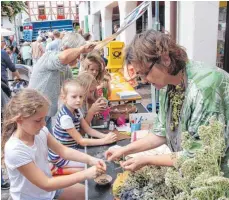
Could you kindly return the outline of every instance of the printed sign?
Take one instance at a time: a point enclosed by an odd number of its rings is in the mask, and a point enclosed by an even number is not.
[[[24,24],[23,29],[23,37],[24,41],[30,41],[31,43],[32,40],[33,28],[32,24],[28,23],[29,24]]]

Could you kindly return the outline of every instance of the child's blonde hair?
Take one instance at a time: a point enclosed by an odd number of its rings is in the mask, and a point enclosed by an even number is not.
[[[78,73],[80,74],[76,77],[76,81],[82,86],[85,91],[86,97],[85,99],[87,104],[88,98],[87,100],[87,95],[89,92],[91,87],[93,86],[97,86],[98,82],[97,81],[93,75],[89,73],[84,71],[85,72]],[[89,106],[87,105],[86,105],[87,107]]]
[[[98,52],[90,52],[92,53],[88,53],[86,57],[84,58],[82,62],[82,66],[84,71],[88,71],[90,64],[89,62],[93,62],[97,64],[99,68],[99,72],[96,78],[97,81],[99,82],[103,80],[105,71],[105,63],[104,61]]]
[[[84,71],[82,72],[80,72],[78,76],[77,75],[76,80],[85,91],[86,95],[90,90],[91,86],[97,86],[98,83],[94,76],[88,72]]]
[[[84,89],[84,88],[76,79],[73,79],[65,81],[61,88],[61,98],[67,97],[66,96],[68,93],[69,87],[73,86],[74,87],[80,87]],[[84,97],[86,94],[85,92]]]
[[[36,114],[37,110],[41,108],[46,105],[49,106],[49,100],[42,95],[42,94],[37,91],[33,89],[28,89],[28,88],[22,90],[10,99],[4,110],[3,119],[3,124],[2,135],[3,133],[2,142],[2,153],[6,142],[14,132],[17,128],[17,125],[16,120],[20,117],[26,118],[30,117],[35,114]]]

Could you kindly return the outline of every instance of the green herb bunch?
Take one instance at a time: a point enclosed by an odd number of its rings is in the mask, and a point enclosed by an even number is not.
[[[208,126],[200,126],[198,130],[198,134],[200,138],[200,142],[197,142],[190,134],[186,132],[182,134],[182,147],[185,153],[177,157],[175,167],[165,167],[147,166],[130,175],[120,191],[120,196],[121,200],[132,200],[136,199],[147,200],[211,200],[229,200],[229,179],[224,177],[220,167],[221,159],[224,155],[225,150],[224,129],[224,125],[214,118],[211,118]],[[127,193],[128,191],[130,195],[128,197]]]

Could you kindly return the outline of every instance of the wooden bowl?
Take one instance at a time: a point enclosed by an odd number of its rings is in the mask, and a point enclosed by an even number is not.
[[[110,175],[104,174],[100,176],[93,180],[99,185],[106,185],[111,183],[112,179],[112,177]]]
[[[134,113],[138,112],[137,111],[137,107],[135,105],[129,104],[124,104],[120,105],[112,106],[110,111],[111,119],[117,120],[121,115],[125,117],[126,120],[130,119],[129,118],[129,114]]]

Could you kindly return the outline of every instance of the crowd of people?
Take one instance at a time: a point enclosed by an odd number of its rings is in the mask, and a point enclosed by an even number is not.
[[[68,199],[85,199],[85,193],[84,186],[80,183],[87,179],[92,179],[106,172],[106,165],[104,160],[98,159],[83,153],[82,147],[111,144],[115,142],[117,138],[115,133],[104,134],[91,128],[90,123],[95,116],[107,109],[107,96],[111,91],[111,77],[106,68],[106,64],[101,53],[94,50],[96,43],[86,41],[81,33],[65,33],[62,38],[58,31],[54,31],[44,49],[42,37],[38,36],[37,40],[31,46],[27,43],[23,45],[24,55],[31,47],[31,58],[25,57],[28,63],[34,62],[28,88],[21,91],[12,97],[5,107],[3,115],[2,143],[4,160],[8,173],[11,186],[10,193],[13,199]],[[225,126],[225,141],[228,148],[229,142],[229,101],[228,97],[229,91],[229,75],[222,70],[215,67],[207,67],[201,62],[190,61],[184,49],[174,42],[168,34],[149,30],[136,36],[125,52],[125,62],[127,69],[131,69],[133,76],[138,75],[148,82],[153,84],[160,92],[160,109],[152,133],[148,137],[121,148],[106,151],[106,158],[110,161],[114,161],[125,155],[154,148],[166,143],[172,152],[182,155],[187,155],[185,149],[181,149],[182,132],[187,130],[195,140],[199,140],[198,133],[198,127],[208,123],[209,117],[216,116]],[[175,162],[174,157],[169,154],[165,155],[135,157],[120,164],[126,170],[135,171],[146,165],[173,166]],[[80,74],[73,79],[71,69],[80,65]],[[69,174],[65,176],[52,177],[52,173],[57,170],[62,174]],[[15,76],[19,76],[14,67],[10,67],[5,61],[7,67],[14,72]],[[84,132],[96,139],[86,138]],[[89,169],[84,169],[85,164],[91,165]],[[3,46],[5,41],[1,38]]]

